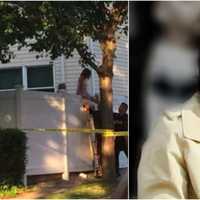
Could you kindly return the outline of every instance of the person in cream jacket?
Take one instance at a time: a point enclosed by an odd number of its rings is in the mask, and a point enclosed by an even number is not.
[[[200,93],[197,93],[178,110],[165,112],[153,129],[151,135],[144,145],[138,172],[138,198],[178,198],[200,198]]]

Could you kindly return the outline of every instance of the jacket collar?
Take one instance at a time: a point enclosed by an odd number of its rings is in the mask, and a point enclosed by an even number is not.
[[[200,94],[198,93],[196,93],[185,105],[182,110],[182,116],[183,124],[182,122],[183,129],[183,133],[184,137],[200,142]]]

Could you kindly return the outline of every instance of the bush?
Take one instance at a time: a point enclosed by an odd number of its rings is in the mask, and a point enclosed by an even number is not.
[[[2,185],[0,185],[0,198],[3,198],[7,196],[11,197],[15,197],[17,193],[17,189],[19,189],[15,186],[11,186],[4,184]]]
[[[25,191],[29,191],[26,188],[21,186],[22,185],[16,186],[12,186],[4,184],[0,184],[0,198],[3,199],[7,199],[12,197],[16,197],[16,195],[24,192]]]
[[[0,129],[0,184],[3,185],[7,184],[8,185],[17,185],[22,184],[23,177],[25,172],[26,162],[26,143],[27,139],[25,133],[17,129]]]

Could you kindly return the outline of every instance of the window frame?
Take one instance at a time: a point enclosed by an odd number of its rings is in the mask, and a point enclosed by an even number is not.
[[[25,66],[26,72],[26,86],[27,90],[36,90],[49,89],[53,89],[55,92],[55,87],[54,72],[54,66],[51,64],[45,64],[41,65],[33,65]],[[42,87],[28,87],[28,70],[26,69],[31,68],[35,68],[39,67],[37,68],[42,67],[52,67],[52,74],[53,72],[52,76],[53,80],[53,84],[52,86]]]
[[[37,65],[24,65],[20,66],[6,67],[1,67],[0,70],[8,70],[21,69],[22,77],[22,86],[23,90],[30,90],[30,91],[46,89],[52,89],[55,93],[55,68],[53,64],[51,63],[47,64]],[[47,66],[52,66],[52,74],[53,82],[52,86],[44,87],[28,87],[28,73],[27,69],[30,68],[45,67],[49,67]],[[11,91],[15,91],[16,89],[17,88],[13,88],[11,89],[0,89],[0,92]]]

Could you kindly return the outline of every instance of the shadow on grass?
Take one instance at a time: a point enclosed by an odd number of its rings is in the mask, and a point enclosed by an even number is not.
[[[87,183],[82,183],[79,185],[75,186],[72,188],[66,189],[66,191],[58,193],[55,193],[47,196],[46,198],[51,199],[83,199],[85,198],[90,199],[105,198],[109,198],[110,193],[111,194],[114,183],[110,182],[102,181],[95,181]]]

